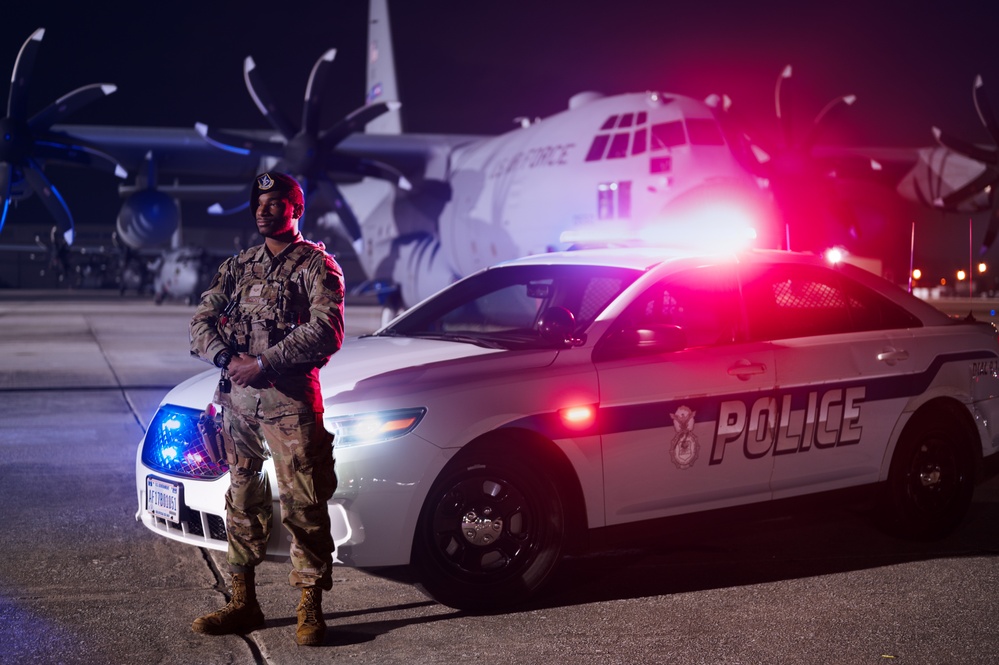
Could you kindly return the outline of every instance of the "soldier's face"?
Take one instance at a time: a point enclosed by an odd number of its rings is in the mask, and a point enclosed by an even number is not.
[[[255,213],[257,227],[260,234],[265,237],[275,237],[294,232],[300,214],[282,192],[268,192],[260,195]]]

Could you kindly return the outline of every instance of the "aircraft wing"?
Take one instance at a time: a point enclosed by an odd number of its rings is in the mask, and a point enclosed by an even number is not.
[[[447,174],[448,158],[454,148],[487,138],[482,136],[462,135],[402,134],[392,135],[355,133],[344,140],[338,148],[341,152],[359,157],[370,158],[393,165],[411,179],[417,180],[423,177],[444,179]]]
[[[251,179],[257,172],[259,161],[246,155],[220,150],[207,143],[194,129],[146,127],[81,125],[63,125],[53,127],[54,131],[68,135],[100,150],[114,158],[131,174],[138,173],[151,153],[154,158],[159,175],[180,176],[209,176],[239,181]]]

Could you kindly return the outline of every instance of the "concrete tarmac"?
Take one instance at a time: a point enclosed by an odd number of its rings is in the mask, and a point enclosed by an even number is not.
[[[157,537],[136,522],[134,463],[137,444],[159,401],[172,386],[207,366],[187,356],[187,326],[193,307],[89,293],[0,293],[0,664],[289,663],[543,663],[994,663],[999,661],[999,480],[980,485],[968,520],[954,535],[935,543],[900,542],[884,536],[860,516],[845,511],[802,516],[640,547],[598,552],[569,559],[546,590],[529,606],[486,616],[468,615],[434,603],[408,583],[340,567],[324,608],[330,632],[323,648],[297,647],[294,642],[296,591],[287,586],[288,563],[269,562],[260,567],[258,592],[268,622],[248,636],[207,637],[190,632],[191,619],[224,604],[224,556]],[[348,333],[356,334],[375,327],[378,310],[348,305]]]

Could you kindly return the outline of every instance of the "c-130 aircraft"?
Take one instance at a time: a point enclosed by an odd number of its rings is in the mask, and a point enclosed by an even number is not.
[[[584,244],[655,239],[656,218],[666,208],[694,210],[693,201],[731,201],[731,209],[766,211],[766,197],[753,174],[741,164],[709,105],[687,97],[651,92],[604,97],[595,93],[580,93],[571,99],[567,110],[542,120],[522,119],[519,127],[498,137],[402,134],[387,1],[373,0],[370,6],[366,105],[346,118],[353,127],[366,122],[366,131],[340,139],[336,130],[316,131],[309,116],[335,55],[332,50],[319,59],[310,76],[303,119],[299,127],[280,115],[248,57],[243,74],[251,97],[279,135],[264,140],[198,125],[197,130],[209,143],[227,151],[277,160],[273,166],[304,178],[310,197],[325,199],[325,208],[334,212],[316,221],[321,224],[332,221],[350,239],[368,279],[392,286],[387,304],[396,308],[411,305],[464,275],[506,259]],[[248,190],[212,208],[222,215],[246,206]],[[674,240],[688,241],[676,216],[668,227]],[[718,223],[741,225],[734,236],[750,234],[745,211],[742,218]]]
[[[418,301],[456,279],[504,259],[556,249],[596,244],[649,243],[696,244],[708,240],[714,248],[755,239],[756,245],[810,250],[836,243],[832,235],[854,235],[858,224],[846,207],[835,203],[836,232],[786,212],[802,201],[816,201],[808,182],[825,182],[830,166],[811,153],[823,119],[853,101],[849,95],[832,100],[802,142],[787,136],[784,148],[762,149],[730,122],[727,100],[717,97],[704,102],[671,93],[649,92],[607,96],[585,92],[572,97],[565,111],[543,119],[523,119],[517,129],[496,137],[402,133],[387,1],[370,1],[366,104],[328,129],[318,127],[319,111],[336,55],[331,49],[318,60],[308,80],[301,122],[295,124],[274,102],[251,57],[245,60],[244,77],[250,95],[273,129],[239,133],[197,124],[194,130],[57,125],[70,111],[113,90],[111,86],[88,86],[63,97],[49,108],[27,120],[22,94],[43,30],[29,38],[16,62],[0,154],[0,191],[5,219],[10,200],[38,191],[70,242],[72,231],[70,210],[40,167],[52,160],[138,174],[136,186],[128,189],[117,224],[118,237],[134,249],[160,245],[176,230],[183,187],[160,186],[158,176],[222,176],[245,184],[255,172],[270,169],[294,173],[306,186],[308,224],[333,226],[351,241],[368,281],[378,284],[389,314]],[[225,214],[246,210],[249,187],[211,206],[212,213]],[[869,171],[868,160],[837,154],[840,175],[845,165]],[[790,79],[790,67],[778,78],[778,117],[790,124],[789,114],[781,115],[780,101]],[[942,177],[928,170],[922,180],[935,182],[934,198],[939,206]],[[910,165],[918,160],[915,149],[890,156]],[[917,196],[930,187],[912,176],[907,180]],[[960,191],[970,201],[982,192]],[[965,202],[951,197],[952,207]]]

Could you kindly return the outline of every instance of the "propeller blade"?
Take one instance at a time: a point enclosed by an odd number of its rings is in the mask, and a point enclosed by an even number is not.
[[[239,212],[248,208],[252,185],[249,185],[240,190],[237,194],[233,194],[222,201],[212,204],[207,210],[210,215],[227,215]]]
[[[985,254],[990,248],[999,233],[999,197],[993,192],[990,196],[992,204],[990,220],[980,249],[980,256]]]
[[[327,88],[326,84],[336,53],[336,49],[330,49],[319,58],[311,71],[305,93],[302,123],[302,131],[307,134],[315,134],[318,130],[322,101]]]
[[[29,121],[29,125],[32,130],[48,130],[52,125],[62,121],[74,112],[96,100],[101,99],[115,92],[117,88],[112,84],[93,84],[81,87],[63,96],[35,115]]]
[[[324,179],[320,179],[318,183],[318,189],[331,203],[333,208],[340,220],[351,241],[355,242],[362,238],[359,222],[351,207],[342,194],[339,188],[331,181]]]
[[[404,191],[412,190],[412,185],[401,171],[386,163],[350,155],[334,154],[326,162],[325,166],[330,172],[356,176],[373,177],[391,182]]]
[[[6,162],[0,162],[0,198],[6,199],[10,198],[12,194],[13,174],[13,165]]]
[[[983,191],[987,187],[999,180],[999,174],[987,168],[976,177],[964,185],[936,200],[938,207],[942,207],[947,209],[951,209],[970,198]]]
[[[25,178],[34,191],[39,195],[46,208],[55,220],[58,228],[69,245],[73,245],[74,237],[74,228],[72,216],[67,205],[55,186],[49,180],[35,161],[29,158],[27,166],[24,170]]]
[[[398,110],[401,106],[401,102],[381,102],[364,106],[353,111],[319,136],[325,149],[332,149],[351,134],[362,129],[371,121],[387,112]]]
[[[943,204],[939,196],[942,179],[941,174],[935,173],[930,163],[926,162],[923,169],[920,170],[924,175],[920,178],[918,177],[913,180],[913,189],[918,202],[922,205],[929,208],[942,206]]]
[[[933,203],[923,190],[922,185],[917,181],[914,186],[914,191],[917,199],[920,204],[926,207],[934,207]],[[942,206],[942,200],[941,203]]]
[[[7,116],[11,118],[22,119],[26,117],[27,111],[27,86],[41,42],[45,32],[44,28],[38,28],[23,44],[16,59],[12,75],[7,108]]]
[[[999,145],[999,123],[989,101],[988,97],[984,89],[984,84],[981,76],[979,74],[976,78],[973,89],[973,98],[976,110],[981,121],[992,137],[995,142]]]
[[[946,148],[962,154],[974,160],[987,164],[997,164],[997,151],[993,149],[984,148],[958,138],[950,134],[944,132],[937,127],[933,127],[932,131],[935,138],[940,145]]]
[[[794,145],[793,134],[793,124],[791,98],[789,93],[785,94],[784,92],[792,76],[792,69],[791,65],[787,65],[778,78],[775,91],[775,102],[776,114],[782,130],[786,147],[791,147]]]
[[[856,101],[856,95],[845,95],[832,100],[822,109],[813,122],[811,129],[802,146],[805,151],[810,151],[814,145],[822,129],[827,125],[826,118],[835,113],[842,112],[843,109],[853,105]]]
[[[158,182],[158,164],[154,153],[151,149],[145,155],[136,175],[135,185],[138,187],[149,189],[156,189]]]
[[[257,107],[270,123],[284,138],[289,140],[295,136],[297,131],[290,121],[277,106],[273,97],[267,88],[255,65],[253,58],[248,56],[244,62],[244,80],[248,91]]]
[[[2,231],[6,218],[11,198],[11,189],[13,173],[13,168],[11,164],[4,162],[0,162],[0,233]]]
[[[202,123],[196,123],[195,128],[205,141],[221,149],[238,154],[247,155],[252,154],[279,157],[284,154],[285,144],[279,142],[265,141],[258,140],[222,130],[214,130]]]
[[[120,163],[108,154],[85,145],[65,142],[65,138],[73,138],[67,135],[55,134],[49,134],[35,139],[32,155],[39,160],[60,162],[74,165],[90,167],[111,173],[124,180],[129,174]]]

